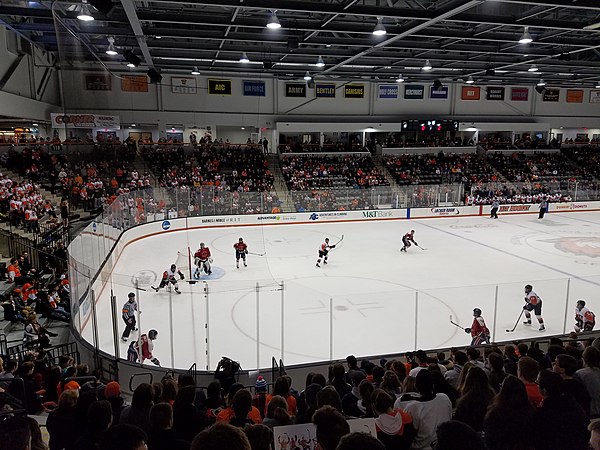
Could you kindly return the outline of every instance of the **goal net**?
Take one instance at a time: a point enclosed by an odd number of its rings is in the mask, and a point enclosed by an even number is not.
[[[192,280],[192,273],[191,252],[189,247],[177,253],[177,258],[175,262],[178,269],[186,276],[188,280]]]

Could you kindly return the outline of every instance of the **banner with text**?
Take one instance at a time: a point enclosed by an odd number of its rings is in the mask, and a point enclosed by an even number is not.
[[[464,100],[480,100],[480,95],[481,89],[480,87],[470,86],[463,86],[461,92],[461,99]]]
[[[212,95],[232,95],[232,81],[228,79],[208,79],[208,93]]]
[[[590,90],[590,94],[589,101],[591,103],[600,103],[600,90]]]
[[[423,99],[424,97],[424,85],[405,85],[404,99]]]
[[[62,128],[66,127],[70,129],[75,128],[84,129],[101,128],[120,129],[120,117],[113,115],[80,114],[71,114],[51,113],[52,128]]]
[[[566,95],[566,102],[569,103],[583,103],[584,91],[580,89],[568,89]]]
[[[285,83],[285,97],[306,97],[306,92],[307,86],[303,83]]]
[[[543,96],[543,101],[546,102],[559,102],[560,89],[548,89],[544,91]]]
[[[266,87],[264,81],[256,80],[243,80],[243,96],[253,96],[264,97],[266,94]]]
[[[494,100],[503,101],[505,97],[505,88],[503,87],[496,87],[488,86],[487,89],[487,94],[486,99],[489,100]]]
[[[112,80],[110,74],[84,74],[85,86],[85,90],[100,91],[112,91]]]
[[[448,86],[442,86],[436,89],[432,84],[430,87],[430,98],[433,99],[448,99],[448,94],[449,90]]]
[[[181,94],[197,94],[197,83],[196,78],[192,77],[177,77],[171,76],[171,85],[172,93]]]
[[[146,75],[123,75],[121,79],[121,90],[124,92],[148,92],[148,79]]]
[[[511,101],[528,101],[529,88],[514,87],[512,88],[511,89]]]
[[[333,83],[315,83],[315,97],[322,98],[335,98],[336,94],[336,85]]]
[[[349,84],[344,86],[344,97],[347,98],[360,99],[364,98],[365,92],[365,84]]]
[[[379,85],[379,96],[378,94],[379,99],[397,99],[398,97],[398,85]]]

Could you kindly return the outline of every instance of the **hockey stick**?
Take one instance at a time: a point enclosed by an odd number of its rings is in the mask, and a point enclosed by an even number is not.
[[[457,327],[463,329],[464,331],[464,328],[460,325],[457,323],[453,321],[453,316],[451,315],[449,316],[450,320],[450,323]]]
[[[344,234],[342,234],[340,239],[334,244],[336,246],[342,242],[344,238]]]
[[[266,255],[266,252],[262,253],[260,253],[248,252],[249,256],[250,255],[260,256],[261,257]]]
[[[427,248],[424,248],[415,243],[415,247],[416,246],[421,249],[423,250],[427,250]]]
[[[525,310],[523,309],[522,308],[520,315],[519,315],[517,320],[515,324],[512,329],[506,329],[506,332],[514,332]]]

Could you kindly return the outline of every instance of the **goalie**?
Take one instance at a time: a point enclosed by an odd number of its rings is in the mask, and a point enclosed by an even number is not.
[[[181,294],[178,284],[177,276],[178,274],[181,280],[185,278],[183,273],[179,270],[175,264],[172,264],[169,269],[165,270],[162,277],[159,287],[150,286],[156,292],[168,285],[169,283],[173,285],[174,289],[177,294]]]
[[[196,267],[194,274],[196,278],[200,277],[202,270],[206,275],[210,275],[212,273],[211,266],[212,261],[210,249],[206,247],[204,243],[200,243],[200,248],[195,252],[194,257],[194,263]]]

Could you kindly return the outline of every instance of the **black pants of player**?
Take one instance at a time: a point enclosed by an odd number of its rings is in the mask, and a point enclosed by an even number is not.
[[[403,237],[402,240],[404,248],[409,248],[411,246],[411,242],[407,239]]]
[[[547,208],[540,208],[539,213],[538,219],[542,219],[547,211]]]
[[[244,260],[245,263],[246,258],[246,254],[245,252],[241,252],[236,250],[236,261],[239,262],[240,258]]]
[[[533,311],[535,316],[541,316],[542,312],[542,302],[538,302],[538,303],[534,305],[530,303],[528,303],[524,309],[529,312]]]
[[[497,219],[498,218],[497,211],[498,213],[498,209],[497,207],[493,207],[491,210],[491,213],[490,218],[493,218]]]
[[[132,331],[135,330],[136,322],[136,321],[135,317],[131,317],[127,320],[124,319],[126,326],[124,331],[121,337],[127,339]]]

